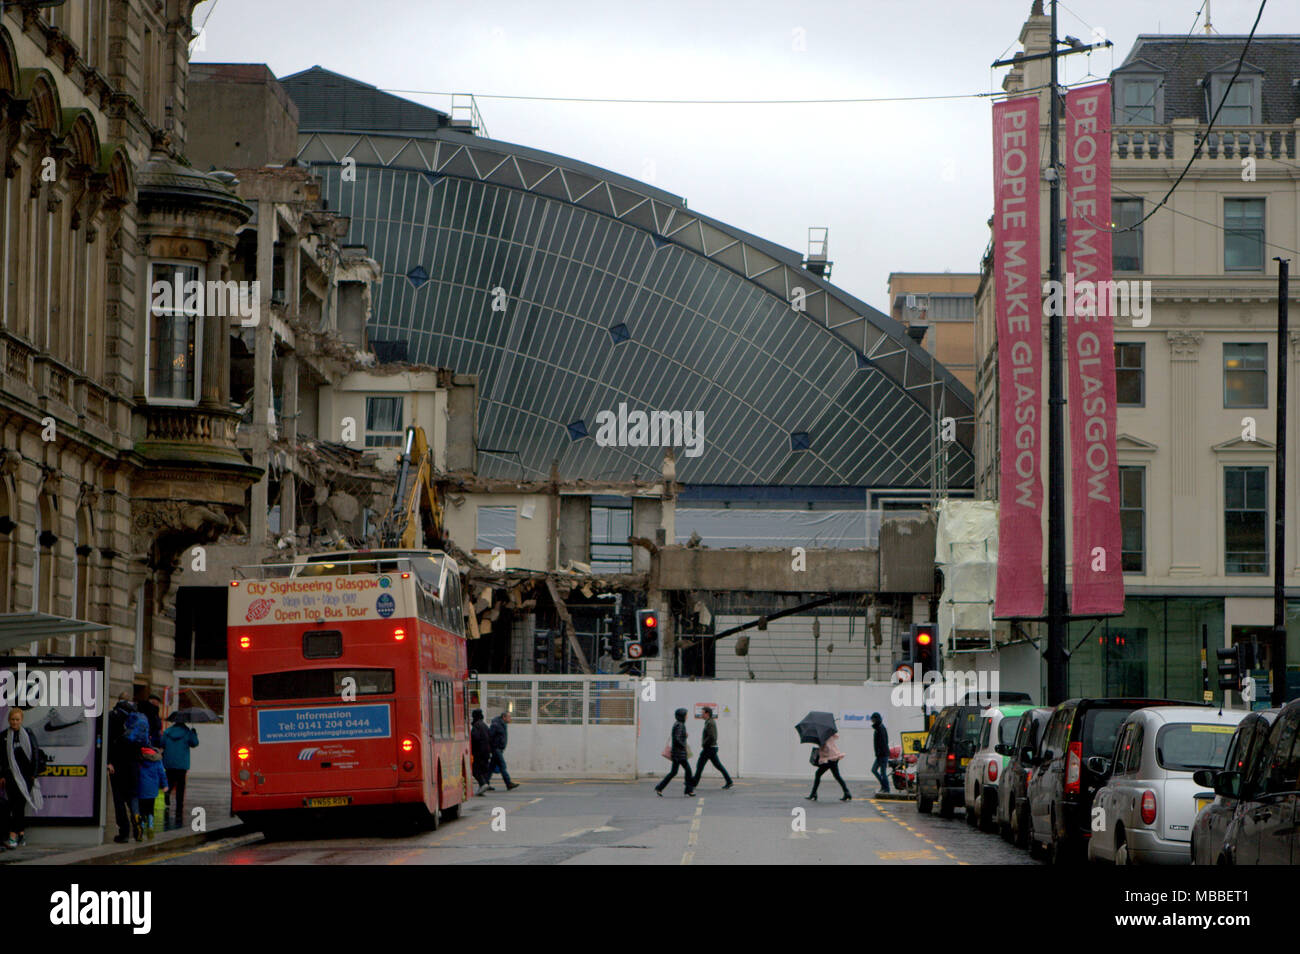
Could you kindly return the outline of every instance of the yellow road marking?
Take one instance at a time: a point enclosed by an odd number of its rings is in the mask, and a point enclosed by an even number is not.
[[[890,861],[936,860],[933,852],[927,848],[920,850],[877,850],[875,854],[883,860]]]

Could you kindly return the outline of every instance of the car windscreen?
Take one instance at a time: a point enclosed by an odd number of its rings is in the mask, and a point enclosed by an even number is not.
[[[1082,734],[1082,757],[1086,759],[1093,756],[1101,756],[1110,757],[1113,753],[1121,725],[1133,710],[1126,708],[1099,708],[1088,711],[1085,716]]]
[[[1218,770],[1223,770],[1235,727],[1230,725],[1198,724],[1174,724],[1161,727],[1156,739],[1157,760],[1160,767],[1167,770],[1190,771],[1204,768]]]
[[[1009,745],[1013,745],[1015,741],[1016,730],[1019,724],[1018,720],[1011,718],[1003,718],[998,728],[998,742]]]

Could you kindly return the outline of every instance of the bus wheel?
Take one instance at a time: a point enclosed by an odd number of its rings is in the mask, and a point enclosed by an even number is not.
[[[451,821],[459,818],[461,805],[457,804],[441,811],[441,817],[442,821]]]

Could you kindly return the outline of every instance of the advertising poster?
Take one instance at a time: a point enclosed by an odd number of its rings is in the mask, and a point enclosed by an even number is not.
[[[10,708],[16,707],[23,711],[23,726],[34,734],[38,747],[48,756],[48,764],[38,780],[44,803],[40,811],[29,811],[27,817],[30,824],[99,825],[100,818],[101,782],[106,708],[104,702],[104,659],[96,657],[7,657],[0,661],[0,725],[7,727]],[[6,756],[0,746],[0,760]]]

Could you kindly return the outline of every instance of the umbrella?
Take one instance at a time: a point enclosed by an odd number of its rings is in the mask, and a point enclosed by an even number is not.
[[[812,743],[821,746],[833,735],[837,733],[837,729],[833,713],[821,711],[810,711],[795,727],[801,743]]]
[[[206,708],[186,708],[171,713],[168,720],[175,723],[193,723],[220,722],[220,717],[213,711]]]

